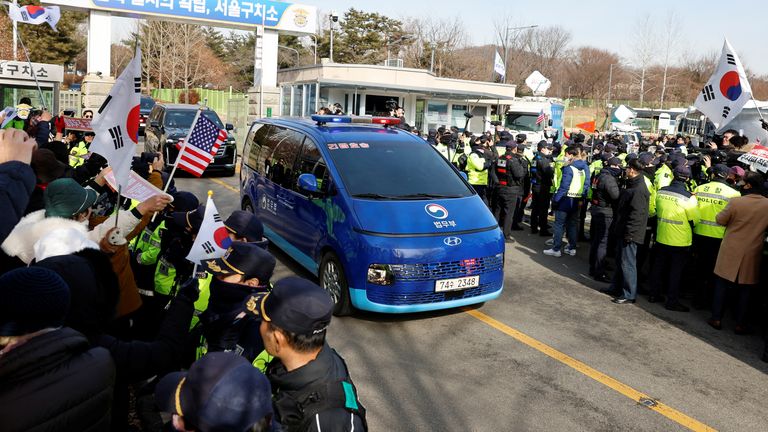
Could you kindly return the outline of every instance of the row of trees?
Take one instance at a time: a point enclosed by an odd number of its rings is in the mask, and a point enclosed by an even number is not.
[[[602,100],[632,100],[646,106],[654,106],[691,103],[713,70],[719,55],[717,51],[698,53],[681,49],[684,44],[674,24],[679,18],[670,13],[664,21],[650,15],[640,16],[625,36],[629,46],[621,53],[589,46],[577,46],[572,42],[573,34],[559,26],[520,29],[509,25],[516,21],[511,17],[499,17],[494,25],[497,44],[472,47],[468,31],[461,19],[413,18],[395,19],[378,13],[349,8],[340,18],[334,31],[334,62],[380,64],[389,59],[400,58],[406,67],[434,70],[435,75],[453,78],[490,81],[501,79],[493,71],[493,58],[497,50],[506,60],[506,82],[518,85],[518,94],[526,95],[524,80],[533,70],[539,70],[553,82],[548,95]],[[145,87],[150,88],[177,88],[202,87],[246,89],[252,86],[255,39],[254,33],[232,32],[224,33],[212,28],[164,21],[149,20],[139,22],[132,37],[112,47],[112,73],[117,75],[132,57],[135,39],[142,42]],[[57,34],[47,26],[19,25],[20,36],[26,41],[33,61],[60,64],[74,64],[77,71],[85,71],[86,14],[63,11]],[[330,56],[329,21],[326,16],[320,19],[320,29],[314,37],[279,36],[279,68],[308,65]],[[748,71],[756,99],[768,99],[768,76],[757,76]],[[10,41],[10,22],[5,14],[0,14],[0,36]],[[0,48],[0,58],[11,58],[9,43]],[[33,0],[22,0],[23,5]]]

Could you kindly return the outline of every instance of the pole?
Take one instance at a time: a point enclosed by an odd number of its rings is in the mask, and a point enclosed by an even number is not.
[[[46,108],[46,102],[38,80],[37,76],[35,72],[27,50],[25,45],[22,39],[18,34],[18,40],[25,54],[28,63],[30,67],[31,73],[33,77],[40,96],[43,110],[47,109]]]
[[[115,228],[119,227],[118,226],[119,215],[121,198],[121,188],[122,186],[118,184],[118,191],[116,208],[115,217]]]
[[[262,13],[261,32],[261,36],[260,40],[261,44],[260,66],[261,68],[260,72],[259,89],[259,117],[264,118],[263,99],[263,48],[265,33],[265,13]],[[257,37],[257,44],[259,40]]]
[[[18,26],[16,21],[14,19],[13,24],[13,57],[14,61],[18,61]]]
[[[432,49],[430,65],[430,72],[434,73],[434,66],[435,54],[436,44],[432,43],[434,44],[431,44]]]
[[[612,71],[614,64],[610,64],[609,73],[608,95],[607,100],[607,105],[610,104],[611,97],[612,83]]]
[[[330,50],[329,59],[331,63],[333,63],[333,59],[334,39],[333,24],[333,20],[332,15],[329,19],[330,41]]]

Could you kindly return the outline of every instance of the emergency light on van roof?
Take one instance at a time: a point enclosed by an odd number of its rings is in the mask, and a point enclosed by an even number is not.
[[[320,115],[312,115],[311,119],[320,125],[328,123],[356,123],[388,125],[396,125],[400,123],[400,119],[395,117],[379,117],[357,116]]]

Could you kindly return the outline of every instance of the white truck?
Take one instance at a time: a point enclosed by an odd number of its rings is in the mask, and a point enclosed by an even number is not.
[[[507,108],[505,112],[504,125],[513,135],[524,134],[527,136],[527,141],[534,144],[546,139],[544,132],[545,127],[553,133],[555,129],[558,133],[558,139],[562,140],[564,112],[564,102],[560,99],[534,96],[532,97],[524,97],[518,98],[508,101]],[[542,111],[546,117],[545,121],[538,124],[536,122]]]

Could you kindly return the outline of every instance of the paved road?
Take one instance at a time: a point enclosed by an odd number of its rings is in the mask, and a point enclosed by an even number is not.
[[[635,305],[615,306],[598,289],[604,286],[585,277],[587,246],[581,244],[576,257],[551,258],[542,255],[543,239],[523,232],[516,234],[517,244],[507,245],[505,290],[499,299],[472,309],[400,316],[361,313],[354,317],[334,318],[330,332],[329,341],[346,359],[368,411],[371,431],[604,431],[629,430],[652,431],[695,430],[768,431],[768,365],[758,360],[763,341],[756,336],[735,336],[730,328],[717,332],[705,325],[706,312],[675,313],[641,300]],[[214,178],[179,178],[176,186],[204,197],[208,189],[214,190],[216,203],[223,216],[238,207],[237,178]],[[278,260],[276,279],[293,274],[313,278],[283,253],[272,248]],[[637,401],[646,396],[645,406]]]

